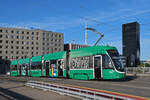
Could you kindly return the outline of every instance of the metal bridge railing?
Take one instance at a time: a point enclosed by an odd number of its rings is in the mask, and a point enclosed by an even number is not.
[[[81,88],[71,87],[72,86],[58,85],[49,83],[34,81],[30,81],[24,84],[27,86],[29,86],[33,88],[37,88],[42,89],[45,91],[51,91],[59,93],[62,95],[66,95],[73,96],[79,98],[86,99],[86,100],[90,99],[99,100],[136,100],[133,98],[122,96],[112,94],[103,92],[99,92],[91,90]]]
[[[150,75],[150,67],[126,67],[126,73],[129,74],[145,74]]]

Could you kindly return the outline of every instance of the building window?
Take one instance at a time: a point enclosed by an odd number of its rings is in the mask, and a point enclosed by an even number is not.
[[[45,38],[42,39],[45,40]]]
[[[19,46],[16,46],[16,49],[19,49]]]
[[[34,32],[32,32],[32,35],[34,35]]]
[[[22,43],[23,44],[24,44],[23,40]]]
[[[22,34],[24,34],[24,31],[22,31]]]
[[[39,32],[35,33],[38,35],[39,35]]]
[[[29,39],[28,35],[27,38],[28,39]]]
[[[35,53],[38,54],[38,52]]]
[[[22,48],[23,49],[24,49],[23,45]]]
[[[42,44],[45,45],[45,43]]]
[[[29,41],[27,41],[26,44],[29,45]]]
[[[2,35],[0,35],[0,38],[2,38]]]
[[[44,50],[45,50],[44,46],[43,49]]]
[[[34,42],[32,42],[32,45],[34,45]]]
[[[35,38],[38,40],[38,37]]]
[[[37,45],[40,43],[36,42],[36,46]]]
[[[22,36],[22,41],[24,38],[24,36]]]
[[[13,39],[14,37],[12,34],[11,38]]]
[[[14,33],[13,29],[11,32],[12,33]]]
[[[29,47],[26,47],[26,49],[29,49]]]
[[[32,41],[34,38],[35,37],[32,37]]]
[[[7,49],[8,47],[9,46],[4,47]]]
[[[10,42],[13,44],[13,41]]]
[[[3,52],[1,51],[0,51],[1,54]]]
[[[35,47],[30,48],[33,50],[34,48]]]
[[[58,36],[61,37],[61,35]]]
[[[16,34],[19,34],[19,31],[16,31]]]
[[[5,51],[6,55],[8,52],[9,51]]]
[[[16,41],[17,44],[19,44],[19,41]]]
[[[19,54],[19,51],[16,51],[16,54]]]
[[[29,35],[29,32],[27,32],[27,35]]]
[[[10,52],[13,53],[13,51]],[[13,59],[13,56],[12,57]]]
[[[8,30],[4,31],[7,33],[8,33]]]
[[[36,47],[36,50],[38,50],[38,47]]]
[[[0,28],[0,32],[3,32],[2,28],[1,30]]]
[[[2,43],[2,40],[0,40],[0,43]]]
[[[11,46],[11,49],[13,49],[13,46]]]
[[[8,34],[6,34],[5,37],[8,38]]]
[[[6,43],[8,43],[8,40],[6,40]]]
[[[19,36],[16,36],[17,39],[19,39]]]

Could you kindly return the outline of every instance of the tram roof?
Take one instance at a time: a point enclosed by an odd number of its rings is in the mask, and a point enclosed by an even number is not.
[[[17,60],[12,60],[10,64],[11,65],[17,65]]]
[[[52,53],[46,54],[44,55],[44,59],[45,61],[50,60],[62,59],[66,57],[66,52],[64,51],[60,52]]]
[[[42,56],[35,56],[31,58],[31,62],[38,62],[42,61]]]
[[[24,58],[26,59],[21,59],[17,62],[20,64],[25,64],[30,63],[30,58]]]
[[[71,50],[71,55],[70,56],[71,58],[76,57],[84,56],[88,56],[100,54],[106,54],[106,50],[116,50],[116,47],[112,46],[89,46],[91,47],[87,47],[78,49]]]

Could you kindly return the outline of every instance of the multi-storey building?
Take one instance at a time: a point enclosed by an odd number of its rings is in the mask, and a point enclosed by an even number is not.
[[[29,57],[36,56],[48,53],[58,52],[59,51],[63,51],[64,49],[64,35],[61,33],[54,32],[50,31],[48,31],[37,29],[30,29],[12,28],[8,28],[0,27],[0,59],[4,59],[8,60],[19,59],[27,58]]]
[[[127,62],[127,66],[129,67],[133,66],[134,67],[140,64],[140,26],[138,22],[133,22],[131,23],[123,24],[122,26],[122,30],[123,36],[122,34],[123,38],[122,36],[123,40],[122,39],[123,43],[122,41],[123,44],[123,56],[125,56],[127,61],[125,62]]]

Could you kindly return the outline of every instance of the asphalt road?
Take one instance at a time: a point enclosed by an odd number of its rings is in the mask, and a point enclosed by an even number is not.
[[[39,78],[23,77],[9,77],[11,76],[7,77],[5,76],[1,77],[0,75],[0,78],[6,79],[10,80],[21,81],[25,82],[29,80],[43,81],[46,82],[55,82],[61,84],[66,84],[79,86],[91,88],[103,90],[106,90],[116,92],[128,94],[138,96],[146,97],[150,98],[150,76],[137,76],[139,77],[133,76],[127,76],[126,79],[122,80],[92,80],[88,81],[84,80],[78,80],[58,78]]]

